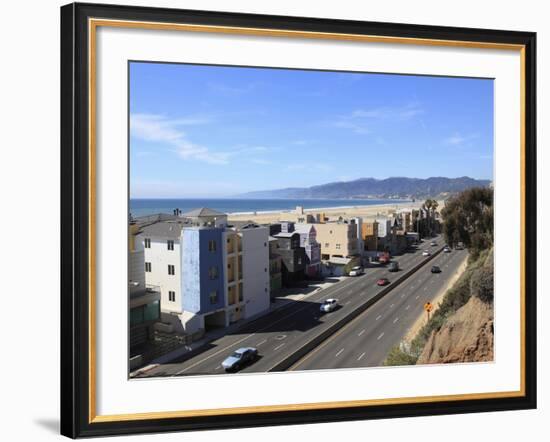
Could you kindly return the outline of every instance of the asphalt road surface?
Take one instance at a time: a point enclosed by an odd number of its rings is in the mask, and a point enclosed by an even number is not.
[[[386,266],[366,269],[366,273],[361,276],[347,278],[331,287],[315,293],[300,301],[293,302],[284,307],[243,326],[235,332],[226,335],[206,345],[200,353],[191,357],[187,355],[169,363],[160,365],[136,377],[151,377],[218,374],[225,373],[220,363],[238,348],[249,346],[258,348],[259,358],[239,372],[267,372],[288,356],[297,352],[314,335],[322,332],[373,297],[386,287],[378,287],[375,282],[381,277],[387,277],[392,281],[409,269],[422,262],[428,260],[420,250],[392,258],[400,264],[400,272],[390,273]],[[320,305],[326,298],[337,298],[340,306],[336,311],[326,314],[320,313]],[[438,247],[431,247],[428,240],[422,244],[422,248],[430,249],[432,253],[442,248],[443,242],[441,237],[437,237]],[[428,271],[431,266],[427,264]]]
[[[450,253],[441,253],[428,265],[423,267],[413,275],[352,321],[292,366],[290,370],[306,370],[381,366],[391,348],[400,342],[420,315],[426,315],[423,305],[427,302],[432,302],[439,292],[446,287],[451,279],[467,256],[467,251],[454,250]],[[436,274],[431,274],[431,265],[438,265],[443,272]]]

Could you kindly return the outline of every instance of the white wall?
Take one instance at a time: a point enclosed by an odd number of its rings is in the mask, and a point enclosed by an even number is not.
[[[268,244],[269,230],[265,227],[247,229],[241,230],[243,251],[242,259],[243,265],[243,300],[245,303],[245,311],[246,317],[251,317],[269,308],[270,300],[269,269],[269,242]]]
[[[151,248],[144,248],[145,254],[145,262],[151,262],[151,272],[145,272],[146,283],[159,286],[161,291],[161,311],[166,312],[173,312],[182,313],[181,284],[181,269],[180,244],[179,240],[174,240],[174,250],[167,250],[167,239],[161,239],[151,238]],[[168,264],[174,265],[175,269],[175,275],[168,275]],[[175,291],[175,302],[169,301],[169,291]],[[138,240],[143,243],[143,239],[147,237],[146,233],[138,236]]]
[[[22,247],[19,232],[36,231],[36,216],[23,216],[31,202],[40,219],[40,230],[48,233],[49,246],[34,249],[34,261],[41,264],[33,269],[33,278],[40,281],[41,293],[33,296],[33,309],[26,312],[29,323],[40,324],[38,344],[36,327],[20,328],[21,315],[6,315],[0,323],[1,331],[6,334],[17,327],[20,339],[3,339],[3,374],[0,378],[1,408],[9,418],[4,420],[1,431],[3,439],[11,441],[36,440],[58,442],[59,376],[59,250],[57,246],[59,231],[59,6],[67,2],[55,0],[31,0],[24,2],[6,2],[3,6],[4,21],[0,30],[3,58],[0,80],[2,91],[2,143],[0,167],[0,181],[3,207],[16,216],[1,216],[0,224],[4,232],[14,232],[3,237],[2,272],[5,294],[4,309],[16,311],[20,308],[20,282],[29,279],[28,267],[19,263],[28,261],[28,248]],[[329,1],[319,2],[232,0],[119,0],[124,4],[252,12],[272,14],[399,22],[538,31],[538,68],[539,218],[539,227],[550,218],[550,202],[542,196],[550,191],[549,154],[550,135],[543,123],[548,121],[550,61],[549,13],[545,2],[532,0],[521,1],[467,0],[457,2],[394,0],[390,2]],[[495,440],[502,441],[541,440],[548,431],[549,411],[549,380],[544,374],[550,367],[549,355],[550,323],[542,320],[542,314],[550,309],[548,278],[543,281],[544,263],[550,262],[550,243],[547,229],[539,228],[539,309],[539,410],[512,412],[290,426],[123,437],[109,439],[123,442],[168,441],[210,442],[217,441],[277,441],[306,439],[317,442],[338,440],[344,437],[353,439],[463,442],[467,440]]]

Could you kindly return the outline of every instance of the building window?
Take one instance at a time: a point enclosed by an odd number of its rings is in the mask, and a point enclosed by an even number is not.
[[[150,262],[145,262],[145,272],[149,272],[153,271],[151,269],[152,267]]]
[[[168,293],[169,297],[169,301],[174,302],[175,302],[175,291],[169,291]]]
[[[175,266],[173,265],[168,265],[168,274],[171,275],[175,275]]]
[[[335,248],[338,249],[342,248],[341,247],[341,244],[336,244]]]
[[[329,243],[325,243],[325,247],[324,245],[325,248],[329,248]]]
[[[151,248],[151,239],[149,238],[145,238],[144,241],[144,247],[147,248]]]
[[[213,290],[215,291],[211,291],[209,295],[210,303],[211,304],[216,304],[218,301],[218,294],[217,290]]]
[[[267,243],[265,241],[264,243],[264,247],[267,247]]]
[[[172,240],[167,240],[167,249],[173,251],[174,249],[174,241]]]
[[[217,266],[213,266],[209,268],[209,277],[212,281],[213,280],[218,278],[218,268]]]
[[[208,250],[211,252],[216,252],[216,241],[214,240],[209,240],[208,245]]]
[[[267,272],[267,268],[264,268],[264,272]]]

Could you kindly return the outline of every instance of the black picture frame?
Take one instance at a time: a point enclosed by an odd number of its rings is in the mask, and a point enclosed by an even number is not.
[[[142,7],[72,3],[61,8],[61,267],[61,434],[72,438],[110,435],[292,424],[479,412],[536,408],[536,190],[536,33],[523,32],[324,19]],[[522,282],[525,294],[524,373],[524,396],[504,397],[419,403],[407,403],[358,407],[248,413],[217,416],[172,417],[96,422],[91,417],[89,359],[90,308],[89,295],[91,246],[88,234],[90,223],[89,203],[90,199],[88,142],[91,135],[89,129],[89,79],[88,75],[89,37],[89,18],[96,18],[167,23],[178,23],[249,28],[382,36],[407,38],[521,45],[524,49],[524,218],[524,278]]]

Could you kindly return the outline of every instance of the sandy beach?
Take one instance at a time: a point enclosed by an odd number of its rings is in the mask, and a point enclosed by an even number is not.
[[[357,206],[330,208],[304,209],[304,213],[313,215],[319,213],[323,213],[331,220],[340,217],[346,218],[359,217],[366,219],[371,219],[380,216],[392,214],[401,209],[411,208],[418,209],[425,202],[420,200],[413,202],[398,202],[389,204],[385,204],[366,206]],[[280,212],[272,212],[264,213],[258,212],[255,214],[229,214],[227,219],[237,221],[252,221],[261,224],[273,223],[278,221],[291,220],[296,216],[294,211],[282,211]],[[444,201],[438,201],[439,205],[438,210],[442,209]]]

